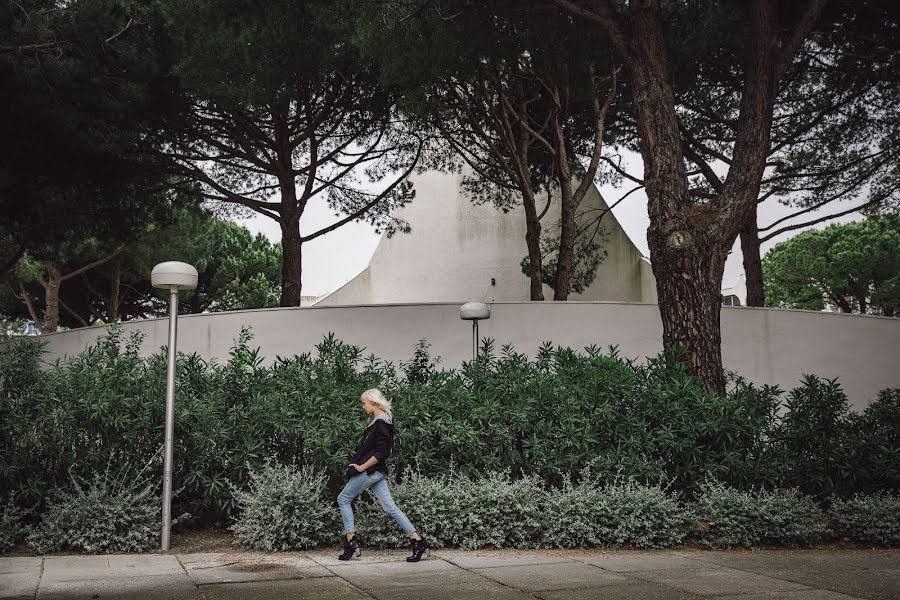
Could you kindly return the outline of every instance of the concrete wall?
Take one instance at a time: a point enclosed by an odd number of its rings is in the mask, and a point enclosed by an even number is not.
[[[317,301],[318,306],[335,305],[459,301],[526,301],[530,299],[529,278],[521,271],[520,262],[527,252],[524,236],[526,228],[524,211],[516,206],[506,214],[490,205],[473,205],[461,188],[463,175],[431,171],[413,176],[417,199],[393,215],[410,223],[412,232],[381,239],[366,269],[342,287]],[[609,253],[598,269],[593,283],[581,294],[570,294],[572,300],[655,301],[655,281],[646,261],[609,211],[600,220],[607,237],[602,247]],[[577,219],[582,227],[608,209],[597,188],[592,186],[582,203]],[[558,237],[559,199],[553,199],[541,223],[546,235]],[[550,286],[544,286],[544,297],[550,299],[554,295]],[[540,211],[546,201],[544,197],[538,200]]]
[[[804,373],[839,378],[855,407],[862,407],[874,399],[880,389],[900,386],[900,319],[788,310],[723,307],[722,314],[724,364],[754,382],[793,387]],[[442,356],[441,365],[452,367],[471,357],[471,326],[458,318],[458,303],[290,308],[184,316],[179,319],[179,350],[224,359],[242,324],[252,326],[255,343],[267,359],[311,351],[326,332],[334,332],[341,340],[361,346],[378,357],[396,362],[408,359],[417,340],[425,337],[431,344],[433,353]],[[591,344],[618,345],[623,357],[643,358],[661,350],[661,324],[656,304],[580,302],[558,303],[494,303],[490,320],[481,323],[480,333],[532,355],[544,340],[579,349]],[[48,361],[77,353],[105,332],[102,328],[86,328],[46,336]],[[142,351],[150,354],[166,343],[167,320],[159,319],[124,324],[125,332],[138,330],[147,334]]]

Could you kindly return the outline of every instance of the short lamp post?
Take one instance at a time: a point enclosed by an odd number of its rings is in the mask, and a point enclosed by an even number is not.
[[[174,399],[176,356],[176,345],[178,302],[178,291],[183,290],[191,290],[196,288],[198,280],[198,272],[193,266],[176,260],[156,264],[151,273],[151,282],[154,287],[170,290],[170,307],[169,318],[165,432],[161,545],[162,551],[168,551],[170,544],[174,427]]]
[[[479,302],[470,302],[460,306],[460,318],[463,320],[471,320],[473,323],[473,360],[477,358],[479,337],[479,328],[478,324],[479,320],[485,320],[490,318],[490,305]]]

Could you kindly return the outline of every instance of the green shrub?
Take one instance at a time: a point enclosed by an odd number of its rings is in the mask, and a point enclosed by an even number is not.
[[[333,503],[326,500],[324,493],[326,480],[323,474],[306,465],[299,469],[294,465],[287,465],[266,461],[260,469],[249,471],[250,491],[233,490],[240,513],[230,528],[234,531],[237,541],[244,546],[267,551],[306,549],[330,538],[335,522]]]
[[[760,491],[741,491],[716,482],[706,482],[702,487],[692,507],[695,526],[692,535],[693,540],[702,545],[717,547],[751,547],[772,545],[783,546],[803,546],[813,544],[823,535],[825,518],[820,508],[812,499],[800,496],[794,489],[783,493]]]
[[[27,537],[28,543],[36,553],[43,554],[65,550],[83,551],[88,553],[141,552],[160,546],[161,498],[154,494],[154,486],[138,481],[112,481],[104,476],[97,476],[88,483],[73,482],[72,488],[57,494],[57,500],[51,502],[40,523]]]
[[[451,545],[467,548],[496,547],[529,547],[537,544],[541,534],[541,510],[545,494],[540,482],[536,477],[513,479],[506,473],[492,473],[476,480],[456,475],[429,478],[408,471],[406,480],[391,487],[394,500],[411,521],[436,547]],[[361,538],[373,545],[396,547],[407,541],[394,521],[385,515],[376,500],[370,498],[359,504],[357,524]]]
[[[782,482],[784,487],[798,487],[805,493],[815,495],[823,499],[835,493],[846,493],[848,487],[852,487],[852,479],[855,468],[854,421],[857,417],[850,412],[848,399],[836,380],[807,375],[803,378],[803,385],[790,392],[785,403],[786,411],[775,433],[778,443],[777,447],[785,468]]]
[[[11,501],[7,501],[2,504],[2,509],[0,509],[0,553],[6,552],[13,548],[24,538],[28,531],[23,522],[26,513]]]
[[[893,546],[900,545],[900,496],[888,494],[874,494],[870,495],[858,494],[849,500],[837,499],[832,503],[829,514],[834,532],[841,540],[870,544]]]
[[[668,495],[660,486],[647,486],[631,481],[600,487],[584,481],[576,486],[568,482],[547,494],[547,502],[543,515],[544,544],[551,547],[583,547],[588,546],[611,547],[658,548],[671,547],[680,544],[685,535],[686,514],[676,494]]]
[[[398,474],[411,467],[428,479],[447,477],[451,463],[461,479],[479,478],[485,473],[508,472],[536,478],[552,488],[578,478],[582,467],[591,461],[595,478],[606,487],[624,478],[647,486],[660,482],[689,499],[707,477],[741,490],[797,487],[807,494],[848,496],[857,491],[896,490],[900,479],[900,392],[888,390],[861,416],[848,413],[846,398],[836,383],[809,377],[788,396],[787,411],[780,412],[782,391],[733,379],[725,396],[711,395],[671,349],[640,364],[621,358],[614,348],[589,347],[580,352],[545,344],[533,359],[486,339],[479,357],[457,369],[440,369],[423,341],[413,351],[411,359],[395,367],[327,335],[312,354],[282,357],[266,364],[244,329],[225,361],[204,360],[196,354],[177,356],[175,486],[184,489],[173,508],[204,524],[231,521],[238,509],[230,484],[244,485],[268,456],[284,464],[306,464],[327,477],[325,496],[331,498],[340,490],[348,456],[366,422],[356,401],[361,391],[377,385],[394,403],[397,432],[391,466]],[[111,462],[136,466],[159,449],[163,434],[166,356],[161,352],[142,359],[138,334],[127,338],[115,326],[91,347],[68,361],[39,370],[40,345],[32,342],[0,346],[0,488],[14,495],[21,506],[40,514],[51,491],[67,485],[70,474],[87,480]]]
[[[841,475],[850,481],[849,485],[844,486],[842,493],[884,491],[900,493],[900,388],[890,388],[881,391],[876,400],[866,406],[861,416],[853,420],[853,438],[850,443],[854,451],[852,462]]]

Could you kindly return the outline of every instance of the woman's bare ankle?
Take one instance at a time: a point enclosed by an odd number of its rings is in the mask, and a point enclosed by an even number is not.
[[[409,535],[410,539],[415,540],[421,540],[421,536],[416,532],[414,532]]]

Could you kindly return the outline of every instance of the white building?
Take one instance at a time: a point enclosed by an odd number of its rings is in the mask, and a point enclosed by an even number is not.
[[[526,254],[524,211],[519,206],[506,213],[490,205],[474,205],[460,188],[463,175],[430,171],[413,177],[416,199],[395,215],[411,224],[412,232],[381,239],[367,267],[349,282],[315,302],[316,306],[335,305],[481,301],[487,302],[526,301],[530,299],[530,280],[519,265]],[[656,302],[656,286],[650,263],[637,249],[617,221],[596,188],[592,186],[578,211],[578,222],[583,225],[605,212],[601,224],[605,234],[602,245],[607,255],[597,270],[593,283],[582,292],[569,294],[570,300]],[[559,222],[560,208],[558,199],[553,201],[541,222],[544,233],[552,235]],[[552,300],[553,290],[545,285],[544,298]]]
[[[747,288],[745,275],[742,272],[733,286],[729,287],[723,287],[722,292],[723,300],[723,304],[730,306],[746,306]]]

